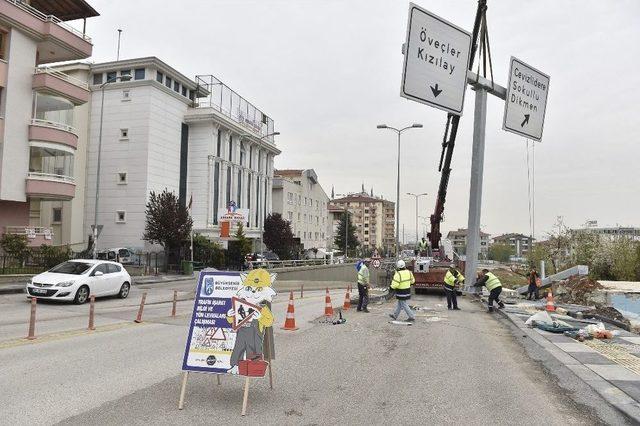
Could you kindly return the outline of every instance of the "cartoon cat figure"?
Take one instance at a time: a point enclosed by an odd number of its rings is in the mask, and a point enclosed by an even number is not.
[[[273,290],[272,286],[277,274],[271,274],[266,270],[261,268],[252,270],[247,274],[240,274],[243,284],[236,293],[236,297],[255,306],[260,306],[259,310],[242,306],[237,311],[230,309],[227,313],[227,320],[230,324],[234,324],[234,317],[238,316],[242,319],[251,314],[251,319],[238,328],[235,343],[230,360],[231,367],[229,373],[238,374],[238,362],[245,358],[249,360],[263,358],[263,343],[265,328],[272,326],[274,318],[267,304],[271,302],[277,293]]]

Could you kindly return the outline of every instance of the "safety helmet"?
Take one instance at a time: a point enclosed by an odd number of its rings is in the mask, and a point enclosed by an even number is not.
[[[396,268],[398,269],[402,269],[405,268],[405,264],[404,260],[398,260],[396,264]]]

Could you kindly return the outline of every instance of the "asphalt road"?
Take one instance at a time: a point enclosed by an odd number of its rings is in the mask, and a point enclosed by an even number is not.
[[[190,374],[184,411],[176,409],[181,376],[180,368],[187,331],[189,302],[185,302],[179,318],[167,318],[167,305],[141,325],[117,320],[118,314],[109,314],[114,321],[91,333],[63,333],[25,345],[0,346],[0,363],[4,371],[0,378],[0,418],[4,424],[224,424],[515,424],[626,424],[626,420],[585,385],[563,370],[533,344],[513,332],[508,322],[495,315],[486,314],[477,303],[462,299],[460,312],[448,312],[441,296],[417,296],[411,302],[430,309],[420,311],[415,326],[391,325],[387,316],[394,302],[371,306],[372,314],[348,312],[346,324],[333,326],[315,320],[322,314],[324,303],[323,292],[305,292],[305,299],[296,300],[296,320],[300,330],[289,333],[276,328],[276,359],[273,364],[275,390],[269,390],[267,379],[253,379],[250,391],[248,417],[240,419],[243,379],[224,376],[220,387],[213,376],[205,374]],[[279,297],[273,308],[278,326],[284,321],[287,297]],[[75,306],[57,307],[72,325]],[[334,306],[338,306],[342,298],[339,291],[333,293]],[[1,323],[0,331],[14,325]],[[128,314],[129,307],[118,307]],[[172,295],[170,284],[165,291]]]

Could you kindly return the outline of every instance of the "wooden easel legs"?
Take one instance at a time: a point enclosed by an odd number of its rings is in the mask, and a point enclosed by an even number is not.
[[[248,399],[248,395],[250,379],[249,377],[246,377],[245,381],[244,392],[242,409],[241,416],[245,416],[246,415],[246,411]]]

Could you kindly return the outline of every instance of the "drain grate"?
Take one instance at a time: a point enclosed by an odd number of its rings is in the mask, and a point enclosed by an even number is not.
[[[626,346],[629,346],[612,343],[607,343],[597,340],[588,340],[583,343],[595,350],[607,358],[639,375],[640,375],[640,358],[634,356]]]

